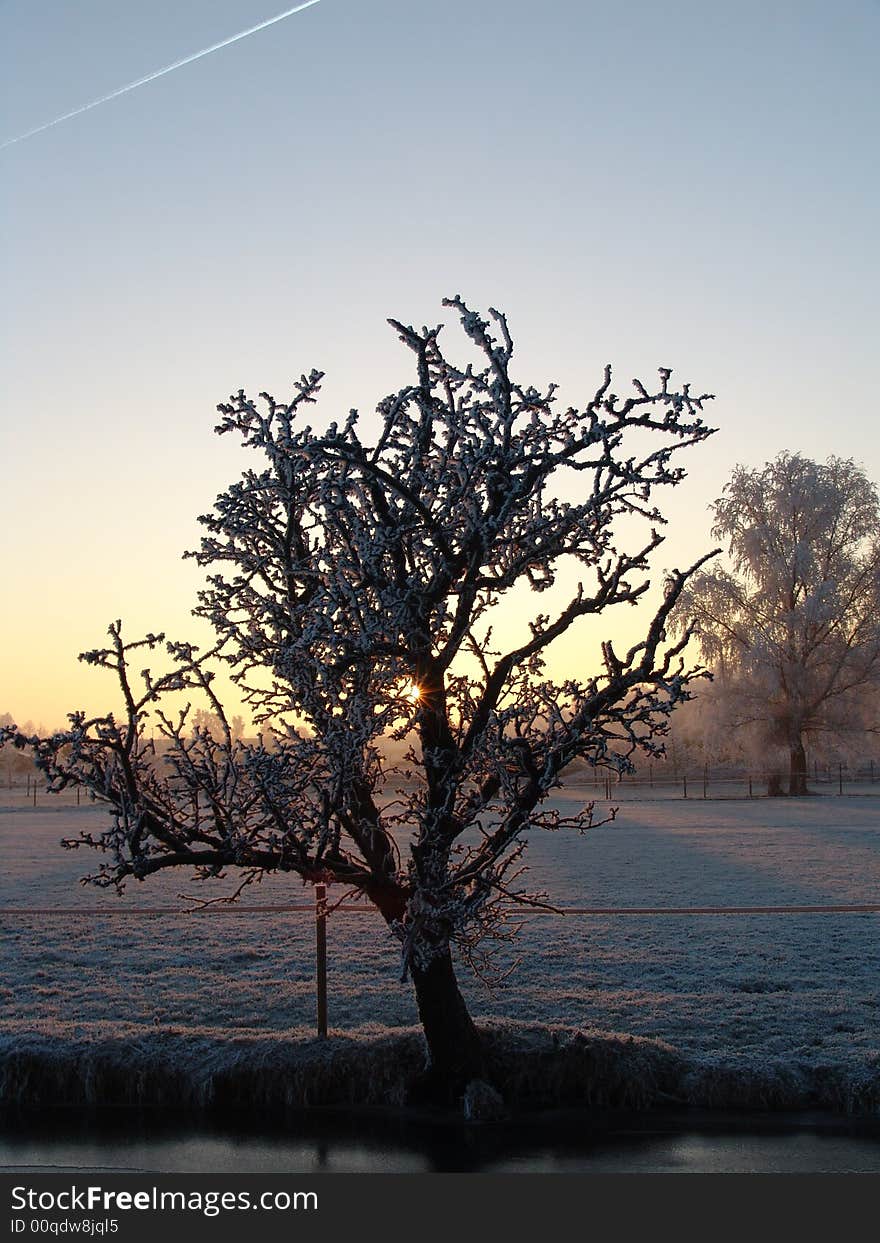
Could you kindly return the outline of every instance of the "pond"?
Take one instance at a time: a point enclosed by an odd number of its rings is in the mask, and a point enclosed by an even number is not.
[[[259,1126],[236,1117],[201,1123],[173,1116],[112,1110],[92,1117],[61,1110],[5,1118],[0,1139],[0,1170],[5,1172],[272,1173],[422,1173],[426,1172],[617,1173],[880,1173],[880,1119],[847,1119],[829,1115],[595,1114],[571,1113],[476,1127],[424,1116],[415,1119],[378,1115],[350,1118],[341,1114],[301,1115],[283,1125]]]

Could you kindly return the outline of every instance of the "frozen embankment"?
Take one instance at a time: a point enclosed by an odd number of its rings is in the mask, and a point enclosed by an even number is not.
[[[362,1036],[338,1034],[323,1042],[297,1032],[289,1035],[221,1037],[169,1030],[96,1038],[22,1033],[0,1036],[0,1104],[6,1107],[77,1106],[124,1106],[181,1108],[193,1111],[233,1108],[260,1114],[329,1106],[402,1106],[425,1060],[420,1030],[400,1028]],[[747,1110],[827,1109],[855,1114],[880,1111],[880,1061],[873,1058],[859,1066],[769,1058],[765,1060],[692,1058],[660,1041],[590,1030],[495,1023],[483,1026],[493,1078],[509,1107],[515,1110],[566,1107],[645,1109],[676,1106]]]

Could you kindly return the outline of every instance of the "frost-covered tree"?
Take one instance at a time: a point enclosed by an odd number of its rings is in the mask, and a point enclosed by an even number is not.
[[[119,623],[110,626],[111,644],[82,658],[117,675],[125,705],[123,715],[71,716],[69,730],[36,742],[39,761],[55,789],[81,782],[109,806],[111,821],[103,835],[76,840],[106,854],[92,882],[113,887],[182,865],[207,878],[238,871],[241,886],[269,871],[344,887],[372,901],[401,947],[404,969],[412,980],[428,1049],[426,1084],[448,1096],[485,1071],[481,1040],[457,985],[453,950],[472,960],[485,936],[502,933],[516,903],[534,901],[517,880],[527,835],[532,829],[590,828],[592,804],[565,816],[548,800],[572,760],[627,769],[636,749],[659,754],[669,715],[697,673],[684,665],[685,636],[666,642],[667,619],[694,569],[672,573],[641,640],[623,654],[606,641],[601,672],[554,681],[544,671],[549,645],[581,620],[637,603],[648,589],[648,559],[661,542],[654,492],[684,478],[677,454],[711,434],[701,418],[705,397],[672,388],[665,368],[654,392],[637,382],[625,399],[612,392],[611,369],[583,409],[559,406],[554,388],[523,387],[510,373],[513,345],[504,316],[493,310],[484,320],[457,297],[443,302],[457,312],[476,361],[457,365],[441,349],[439,328],[418,330],[390,321],[415,360],[415,380],[379,403],[375,437],[367,443],[356,412],[318,432],[303,417],[320,390],[321,372],[301,377],[289,402],[240,392],[220,407],[219,434],[235,434],[259,462],[217,498],[194,559],[209,572],[195,612],[217,632],[212,651],[168,642],[169,672],[138,671],[164,636],[126,642]],[[225,663],[262,734],[258,742],[235,736],[213,682],[218,661]],[[504,647],[492,622],[555,586],[570,588],[552,612],[533,611],[520,637]],[[186,713],[170,714],[167,696],[201,691],[213,728],[191,730]],[[388,765],[380,743],[389,734],[412,739],[404,773]],[[643,518],[643,536],[627,550],[618,541],[619,519]]]
[[[201,732],[210,734],[215,737],[222,737],[226,728],[222,719],[215,713],[203,708],[197,708],[190,713],[190,720],[193,733]],[[240,740],[244,735],[244,721],[241,715],[234,715],[228,725],[229,731],[233,742]]]
[[[807,793],[806,746],[872,728],[876,722],[872,693],[880,686],[880,509],[876,489],[853,460],[830,457],[824,464],[785,451],[759,469],[736,468],[713,508],[715,538],[728,540],[731,569],[704,570],[692,578],[683,593],[678,616],[696,620],[704,657],[717,673],[712,693],[720,713],[732,728],[752,728],[765,758],[777,747],[787,754],[790,794]]]

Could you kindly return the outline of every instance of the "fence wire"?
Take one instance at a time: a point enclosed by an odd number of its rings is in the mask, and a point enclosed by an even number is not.
[[[521,913],[523,918],[583,916],[605,917],[654,916],[696,916],[719,915],[743,916],[792,914],[797,915],[873,914],[880,913],[880,903],[774,906],[770,905],[681,907],[594,907],[524,908]],[[0,909],[0,919],[11,920],[24,917],[83,918],[124,918],[133,917],[156,918],[216,916],[245,917],[255,915],[302,913],[316,914],[316,904],[283,905],[238,907],[234,905],[199,908],[170,908],[166,907],[117,909],[103,908],[39,908],[17,907]],[[378,909],[370,905],[351,904],[326,911],[327,919],[339,915],[379,915]]]

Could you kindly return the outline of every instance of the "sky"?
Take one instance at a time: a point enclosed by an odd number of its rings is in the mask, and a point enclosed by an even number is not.
[[[736,3],[561,0],[322,0],[307,10],[0,152],[2,343],[0,710],[54,728],[69,709],[104,710],[113,692],[107,676],[76,663],[78,651],[101,645],[108,622],[121,616],[131,637],[149,629],[199,637],[189,617],[199,577],[179,555],[198,541],[195,518],[248,463],[229,440],[213,437],[216,403],[239,389],[287,394],[292,379],[315,366],[327,372],[322,409],[328,423],[354,406],[365,412],[410,379],[409,357],[385,322],[389,315],[420,326],[449,320],[440,299],[460,292],[471,305],[505,310],[517,345],[515,373],[524,383],[558,382],[566,404],[585,404],[610,361],[621,385],[664,367],[717,397],[710,414],[719,434],[690,452],[689,477],[662,505],[670,521],[657,569],[693,560],[711,545],[709,507],[737,462],[756,467],[785,449],[853,457],[880,481],[873,366],[878,336],[876,243],[879,2],[873,0]],[[1,143],[282,11],[284,0],[7,0],[0,4]],[[557,657],[570,664],[580,650],[571,642]]]

